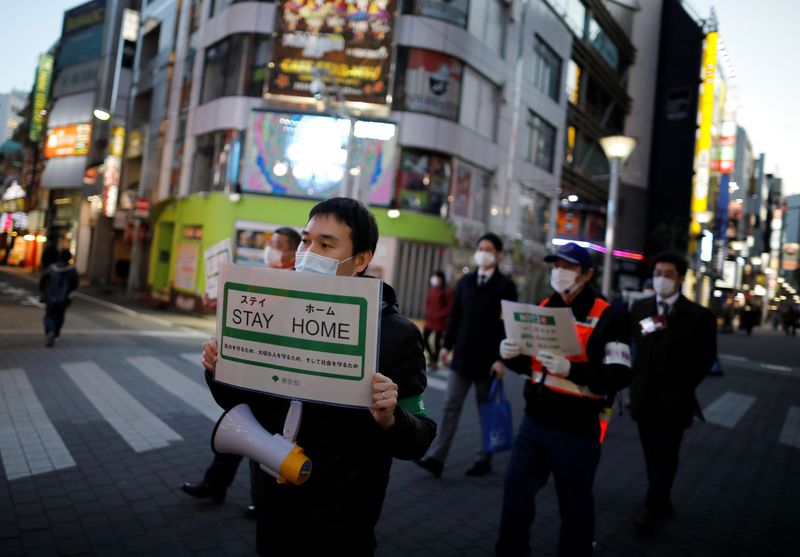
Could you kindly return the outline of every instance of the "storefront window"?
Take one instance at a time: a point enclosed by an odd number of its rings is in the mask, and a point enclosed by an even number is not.
[[[191,192],[220,191],[235,191],[238,181],[239,159],[241,133],[237,130],[221,130],[197,136],[191,183]]]
[[[267,64],[271,55],[268,35],[236,34],[227,37],[206,49],[205,54],[200,104],[225,96],[247,96],[258,97],[262,95]]]
[[[395,200],[397,207],[401,209],[406,209],[444,216],[446,212],[446,204],[451,174],[451,158],[426,151],[404,149],[401,156],[400,168],[398,172],[397,189]]]
[[[487,202],[490,180],[490,174],[462,161],[455,161],[455,176],[448,200],[450,204],[450,216],[461,217],[485,223]]]

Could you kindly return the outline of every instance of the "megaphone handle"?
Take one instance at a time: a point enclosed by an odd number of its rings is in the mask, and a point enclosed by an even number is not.
[[[301,422],[303,405],[301,401],[297,400],[292,400],[285,420],[283,431],[283,437],[288,441],[294,443],[299,432]]]

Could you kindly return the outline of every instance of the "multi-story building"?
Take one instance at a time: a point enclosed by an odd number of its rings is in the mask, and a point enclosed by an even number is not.
[[[506,270],[513,273],[525,298],[531,299],[545,290],[548,278],[540,262],[554,230],[562,178],[568,102],[583,102],[592,116],[602,119],[600,96],[607,86],[627,106],[618,84],[605,82],[630,62],[632,50],[601,2],[592,0],[582,16],[587,31],[575,34],[544,0],[511,3],[504,0],[462,0],[455,2],[382,2],[379,10],[367,10],[368,1],[347,4],[363,14],[338,12],[337,2],[317,3],[302,11],[292,2],[180,2],[161,0],[143,6],[132,125],[141,141],[141,171],[125,172],[128,187],[137,175],[139,196],[151,199],[151,229],[142,253],[149,253],[147,283],[152,295],[194,309],[204,289],[202,250],[230,237],[235,261],[257,263],[273,229],[286,224],[300,229],[316,200],[343,193],[368,201],[379,223],[381,236],[372,271],[395,285],[405,312],[420,316],[428,274],[441,267],[454,279],[470,265],[476,239],[486,230],[495,230],[507,240]],[[574,172],[600,200],[605,187],[591,181],[591,170],[584,165]],[[584,90],[575,91],[575,51],[586,70]],[[625,108],[618,109],[603,130],[620,131]],[[154,68],[148,72],[144,52],[149,41],[152,46]],[[605,27],[613,29],[615,40],[605,36]],[[623,54],[617,53],[614,40],[621,41]],[[327,54],[338,51],[335,64]],[[583,46],[573,49],[576,35]]]
[[[568,102],[566,134],[564,138],[565,151],[562,166],[556,236],[556,243],[576,240],[593,249],[603,252],[609,189],[609,163],[598,141],[601,137],[626,134],[626,118],[632,108],[632,100],[628,90],[634,72],[635,47],[632,41],[634,15],[640,9],[637,2],[605,2],[598,0],[547,0],[548,7],[562,19],[572,35],[572,47],[567,64],[566,85]],[[638,285],[635,262],[642,259],[639,226],[644,205],[643,185],[647,182],[640,176],[632,180],[632,174],[623,171],[621,178],[620,199],[616,230],[623,232],[615,243],[616,289]],[[636,133],[649,137],[648,106],[653,102],[652,98],[644,100],[634,119]],[[635,85],[647,96],[646,67],[655,61],[644,58]],[[653,42],[642,33],[640,37],[648,57],[653,55]],[[647,154],[635,163],[640,167],[647,167]]]
[[[96,283],[119,278],[124,269],[115,263],[114,254],[124,235],[124,220],[115,217],[117,207],[119,178],[126,120],[127,94],[130,88],[130,72],[137,19],[134,10],[139,5],[137,0],[91,0],[65,12],[61,36],[56,46],[44,152],[46,163],[41,182],[47,210],[47,235],[60,245],[74,250],[78,271]]]
[[[800,288],[800,193],[784,197],[785,207],[783,230],[782,251],[781,274],[785,281],[791,284],[794,289]]]
[[[10,93],[0,94],[0,144],[7,140],[12,138],[17,128],[23,120],[19,113],[24,109],[28,99],[28,94],[22,91],[12,90]]]

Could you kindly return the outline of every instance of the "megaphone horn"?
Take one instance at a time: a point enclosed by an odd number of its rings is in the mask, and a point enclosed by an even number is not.
[[[303,453],[303,449],[291,441],[278,434],[272,434],[260,425],[247,404],[239,404],[224,413],[218,421],[212,434],[212,448],[216,454],[236,454],[248,457],[260,464],[261,469],[277,479],[279,483],[287,482],[298,486],[308,479],[311,471],[311,460]]]

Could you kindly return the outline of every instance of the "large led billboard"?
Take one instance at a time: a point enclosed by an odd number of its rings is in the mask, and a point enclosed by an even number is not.
[[[350,123],[348,119],[329,115],[277,112],[255,109],[250,115],[242,160],[242,191],[246,192],[318,199],[322,199],[338,195],[340,186],[346,175],[348,159],[348,144],[352,145],[349,163],[351,169],[360,169],[358,175],[349,177],[361,189],[368,187],[370,204],[388,205],[391,200],[397,154],[396,124],[390,122],[371,120],[357,120],[350,138]]]

